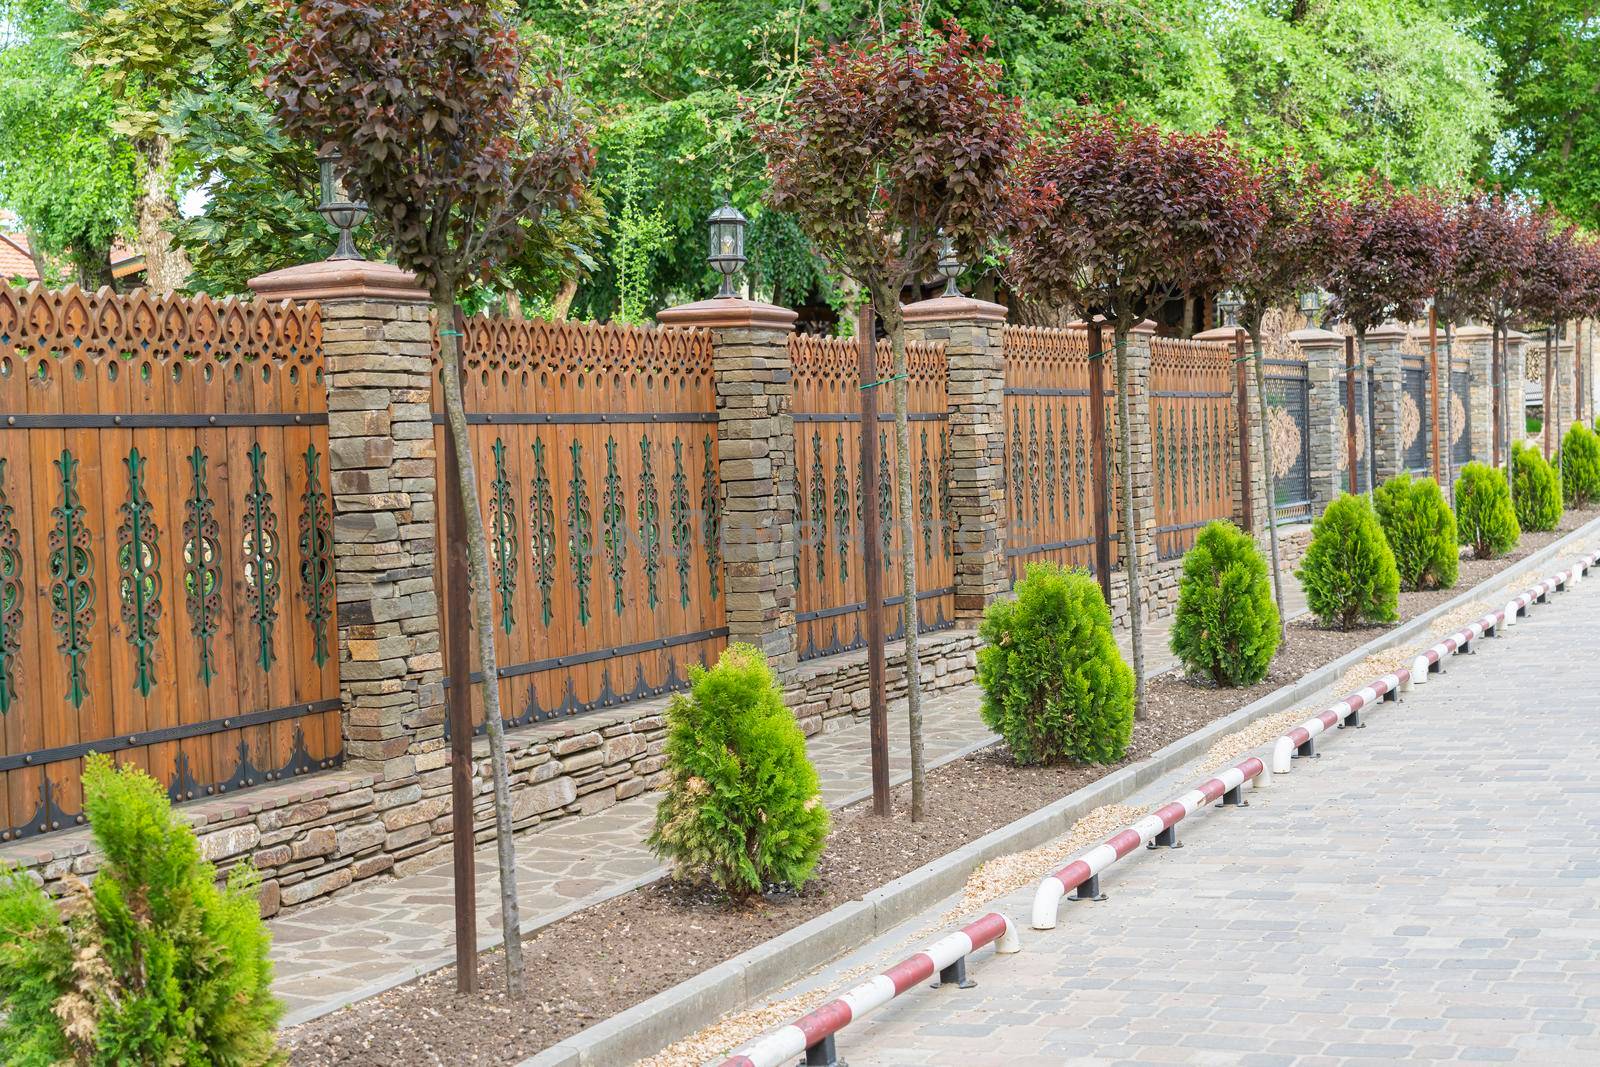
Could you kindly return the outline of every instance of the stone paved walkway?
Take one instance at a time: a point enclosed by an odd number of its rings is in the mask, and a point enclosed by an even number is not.
[[[276,992],[286,1006],[288,1026],[355,998],[381,991],[453,956],[452,874],[449,862],[403,878],[375,879],[350,892],[270,921]],[[643,844],[653,818],[655,799],[646,794],[585,818],[564,820],[518,839],[519,899],[525,923],[542,923],[658,875],[659,863]],[[870,756],[866,724],[856,724],[808,738],[808,749],[821,778],[829,806],[841,806],[870,787]],[[925,711],[925,748],[929,764],[993,737],[979,719],[977,690],[969,686],[930,698]],[[477,853],[478,930],[482,946],[497,941],[499,920],[497,862],[492,845]],[[1147,675],[1166,671],[1175,662],[1167,648],[1169,624],[1163,621],[1147,628]],[[891,717],[891,773],[899,780],[910,773],[902,718]],[[1303,598],[1292,578],[1287,589],[1291,616],[1304,611]]]
[[[1021,955],[977,957],[975,990],[921,990],[850,1027],[838,1050],[855,1067],[1045,1067],[1160,1063],[1269,1065],[1416,1062],[1510,1062],[1555,1067],[1600,1064],[1600,690],[1594,635],[1600,632],[1600,581],[1591,580],[1546,608],[1398,704],[1383,704],[1368,716],[1368,729],[1329,736],[1320,756],[1252,793],[1249,809],[1208,811],[1181,825],[1186,848],[1132,857],[1103,876],[1106,903],[1062,904],[1062,924],[1051,933],[1027,930],[1031,888],[998,902],[1023,932]],[[1200,777],[1193,767],[1134,798],[1137,805],[1165,802]],[[954,905],[948,900],[906,926],[905,939]],[[910,941],[876,946],[884,959],[904,958]],[[836,988],[837,969],[806,984]]]

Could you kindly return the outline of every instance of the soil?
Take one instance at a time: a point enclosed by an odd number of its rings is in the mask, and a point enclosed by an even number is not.
[[[1291,623],[1266,679],[1249,689],[1220,689],[1173,671],[1149,680],[1146,719],[1136,723],[1129,751],[1117,765],[1017,767],[1002,744],[929,772],[929,807],[938,817],[913,826],[908,817],[909,785],[894,792],[895,818],[880,821],[865,803],[838,812],[816,876],[801,892],[776,892],[744,905],[666,882],[637,889],[537,931],[524,942],[528,989],[520,1002],[503,993],[503,953],[485,953],[480,966],[482,994],[470,998],[455,994],[455,968],[449,967],[338,1012],[287,1031],[281,1037],[294,1065],[513,1063],[914,869],[1149,754],[1372,640],[1384,627],[1336,631],[1303,619]],[[1556,533],[1525,535],[1515,553],[1493,561],[1463,560],[1458,585],[1452,590],[1401,594],[1400,615],[1404,620],[1442,603],[1595,517],[1600,511],[1568,512]]]

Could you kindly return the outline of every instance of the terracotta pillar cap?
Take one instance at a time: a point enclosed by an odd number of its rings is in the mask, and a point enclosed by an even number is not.
[[[684,328],[701,327],[716,329],[760,327],[791,332],[798,316],[795,311],[762,302],[752,301],[739,297],[717,297],[662,310],[656,314],[656,321],[660,326]]]
[[[1229,326],[1219,326],[1195,334],[1192,339],[1194,340],[1215,342],[1220,341],[1231,343],[1235,341],[1237,333],[1241,331],[1243,327]]]
[[[903,320],[907,323],[923,323],[935,321],[974,320],[996,322],[1005,322],[1008,313],[1007,308],[1002,305],[965,296],[942,296],[905,305],[902,309]]]
[[[415,276],[391,264],[365,260],[326,260],[277,270],[250,279],[248,284],[259,297],[270,300],[321,301],[376,299],[421,303],[431,302],[431,294],[418,286]]]
[[[1342,345],[1344,340],[1343,335],[1319,327],[1309,326],[1287,333],[1286,338],[1302,345]]]

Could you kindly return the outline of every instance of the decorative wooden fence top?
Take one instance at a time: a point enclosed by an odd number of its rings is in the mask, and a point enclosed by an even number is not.
[[[713,660],[725,643],[716,413],[710,332],[480,317],[467,320],[463,339],[465,401],[472,430],[479,493],[488,527],[502,706],[509,726],[657,694],[681,686],[689,663]],[[446,447],[442,392],[436,377],[433,405],[441,485]]]
[[[798,646],[801,658],[815,658],[863,645],[865,582],[863,574],[861,441],[859,347],[857,339],[794,335],[789,344],[795,378],[796,514],[800,517],[797,602]],[[916,511],[919,625],[926,630],[954,625],[954,590],[946,367],[943,345],[912,342],[907,345],[907,403],[910,426],[914,507]],[[894,448],[892,391],[885,387],[879,391],[879,495],[877,504],[884,545],[884,597],[891,609],[904,605],[904,585],[900,563],[905,547],[898,524],[900,508]],[[892,356],[887,340],[877,345],[877,379],[886,381],[892,374]],[[899,611],[891,610],[887,618],[893,637],[903,631]]]
[[[81,820],[80,761],[92,750],[148,769],[178,800],[220,792],[336,764],[341,752],[327,429],[318,307],[45,289],[0,290],[0,787],[0,841],[38,834]]]

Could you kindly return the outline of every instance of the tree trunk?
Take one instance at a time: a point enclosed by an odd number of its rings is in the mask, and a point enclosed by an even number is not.
[[[552,303],[551,320],[557,322],[566,320],[578,289],[578,281],[574,278],[567,278],[562,284]]]
[[[1445,339],[1444,410],[1445,433],[1444,466],[1446,481],[1445,491],[1452,510],[1455,506],[1454,485],[1455,478],[1454,469],[1453,380],[1453,320],[1446,318],[1444,324]]]
[[[1358,368],[1361,378],[1359,383],[1363,390],[1365,414],[1366,460],[1368,479],[1368,499],[1374,499],[1378,477],[1375,434],[1374,396],[1375,376],[1369,366],[1365,338],[1365,328],[1357,330]]]
[[[169,293],[186,285],[192,267],[184,251],[174,244],[168,226],[178,213],[171,191],[171,143],[164,135],[139,142],[137,156],[140,166],[140,189],[134,200],[138,243],[145,263],[145,286],[158,295]]]
[[[1548,461],[1551,455],[1552,443],[1556,428],[1556,414],[1559,403],[1557,388],[1553,373],[1553,326],[1547,326],[1544,338],[1543,387],[1543,401],[1544,413],[1542,441],[1544,458]],[[1524,436],[1526,432],[1526,426],[1524,421]]]
[[[109,259],[110,251],[108,245],[99,247],[85,247],[81,252],[75,248],[69,251],[68,255],[75,269],[79,286],[87,292],[96,292],[103,288],[115,289],[115,280]]]
[[[1279,544],[1275,518],[1275,475],[1268,419],[1269,408],[1265,380],[1262,343],[1258,324],[1250,332],[1252,344],[1255,379],[1258,393],[1259,431],[1265,494],[1265,516],[1269,533],[1270,560],[1271,564],[1275,599],[1280,618],[1280,641],[1287,637],[1287,621],[1280,563]],[[1249,492],[1251,487],[1246,486],[1244,491]]]
[[[1126,353],[1129,315],[1119,315],[1114,335],[1116,390],[1118,416],[1116,434],[1122,474],[1120,489],[1122,519],[1121,540],[1125,575],[1127,581],[1131,648],[1136,685],[1135,698],[1135,718],[1141,720],[1146,717],[1142,609],[1143,603],[1133,505],[1131,436],[1129,432],[1130,420],[1128,370]]]
[[[924,763],[918,644],[919,619],[918,615],[916,559],[916,514],[908,412],[908,365],[902,316],[897,294],[877,293],[875,301],[891,342],[895,424],[897,493],[900,516],[899,525],[902,543],[901,565],[904,589],[903,618],[912,796],[911,817],[914,823],[926,818],[926,776]],[[865,425],[862,432],[872,432]]]
[[[507,994],[520,997],[524,984],[515,849],[512,827],[508,766],[503,734],[487,543],[464,404],[459,365],[459,343],[453,285],[443,285],[433,294],[438,317],[445,404],[450,436],[462,482],[461,493],[467,532],[467,549],[480,668],[483,678],[484,727],[490,745],[500,882],[502,931],[505,943]]]

